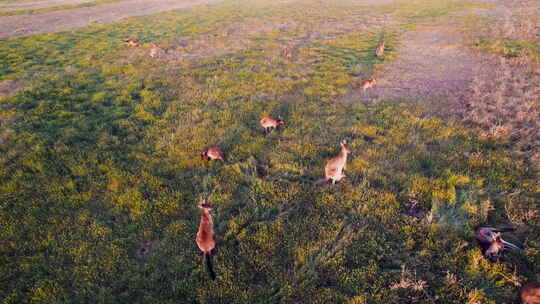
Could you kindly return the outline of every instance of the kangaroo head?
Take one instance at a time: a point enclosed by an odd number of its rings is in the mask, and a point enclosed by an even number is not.
[[[282,118],[280,116],[276,121],[278,126],[279,125],[283,125],[285,123],[284,120],[280,119]]]
[[[205,210],[208,210],[209,211],[214,209],[214,207],[206,203],[203,203],[199,205],[198,208]]]
[[[504,249],[504,246],[501,238],[501,234],[500,233],[496,233],[493,237],[493,241],[488,249],[485,254],[487,258],[493,261],[495,261],[499,259],[501,253]]]
[[[344,150],[346,154],[348,154],[352,152],[349,147],[348,148],[347,142],[346,140],[342,140],[340,143],[340,145],[342,149],[343,152]]]

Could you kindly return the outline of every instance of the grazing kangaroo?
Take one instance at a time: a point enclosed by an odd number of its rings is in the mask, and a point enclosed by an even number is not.
[[[325,167],[325,178],[318,181],[318,183],[327,181],[331,179],[333,185],[337,181],[339,181],[346,176],[343,172],[345,168],[347,160],[347,155],[352,152],[347,145],[346,139],[340,142],[341,150],[339,155],[333,158],[328,161]]]
[[[130,38],[122,41],[129,46],[139,46],[139,40]]]
[[[522,304],[540,304],[540,283],[529,283],[522,287],[520,291],[520,299]]]
[[[224,162],[224,158],[223,153],[219,148],[215,147],[212,147],[207,149],[201,153],[202,158],[208,161],[213,160],[219,160],[223,162]]]
[[[510,248],[519,250],[519,248],[515,245],[505,241],[501,237],[501,232],[513,231],[513,228],[496,228],[485,226],[478,226],[475,230],[477,242],[481,245],[484,256],[488,259],[492,261],[497,261],[500,256],[505,248]]]
[[[212,217],[209,211],[213,210],[213,207],[205,203],[198,206],[202,211],[199,228],[196,238],[196,242],[200,250],[203,252],[206,265],[208,271],[211,279],[214,280],[216,277],[212,264],[211,256],[211,252],[215,247],[215,235],[213,229],[213,224]]]
[[[376,79],[374,78],[370,78],[372,79],[368,79],[363,81],[362,80],[361,87],[363,90],[363,91],[368,90],[366,89],[373,87],[376,83]]]
[[[377,47],[375,53],[377,58],[378,57],[382,57],[384,53],[385,43],[385,42],[386,41],[382,40]]]
[[[281,125],[285,123],[284,122],[282,119],[275,119],[269,115],[264,117],[260,120],[260,125],[264,128],[264,132],[267,133],[277,128]]]

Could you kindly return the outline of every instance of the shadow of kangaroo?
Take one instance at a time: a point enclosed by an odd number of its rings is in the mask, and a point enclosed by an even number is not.
[[[196,237],[196,242],[199,248],[203,253],[207,269],[212,280],[216,279],[216,275],[213,269],[211,252],[215,247],[215,234],[213,228],[213,224],[212,217],[209,211],[213,210],[213,207],[205,203],[198,206],[202,212],[200,221],[199,230]]]

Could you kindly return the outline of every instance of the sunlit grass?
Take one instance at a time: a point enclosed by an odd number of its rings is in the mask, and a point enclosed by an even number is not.
[[[226,1],[221,4],[123,21],[112,25],[97,25],[78,31],[2,40],[0,52],[7,59],[0,72],[0,80],[26,78],[30,87],[0,101],[2,127],[9,129],[0,148],[0,228],[3,233],[0,260],[0,274],[9,279],[0,289],[6,303],[45,301],[248,303],[397,303],[412,298],[424,303],[464,303],[472,297],[500,303],[512,300],[515,289],[512,278],[498,274],[518,270],[520,278],[538,279],[538,251],[529,250],[523,255],[509,253],[507,263],[487,264],[477,248],[457,249],[456,245],[471,241],[469,233],[474,225],[487,222],[505,223],[505,201],[511,197],[521,203],[511,211],[519,215],[536,208],[534,195],[538,190],[533,171],[520,158],[514,158],[502,142],[479,139],[470,127],[433,114],[421,101],[375,100],[368,105],[342,97],[363,78],[379,73],[384,65],[396,57],[401,33],[424,16],[436,16],[469,6],[457,1],[422,1],[373,9],[346,2],[335,4],[308,1],[286,4],[263,1]],[[197,202],[205,194],[216,208],[214,221],[219,243],[214,261],[218,279],[209,283],[194,239],[198,224]],[[324,163],[339,152],[338,142],[347,137],[354,154],[346,170],[347,178],[333,187],[319,187],[313,183],[323,177]],[[119,40],[134,36],[144,42],[157,41],[186,56],[179,59],[150,60],[147,47],[127,48]],[[286,124],[266,137],[257,122],[265,113],[283,117]],[[198,154],[206,147],[216,145],[225,151],[226,164],[204,163]],[[224,27],[239,28],[254,21],[269,25],[266,31],[221,33]],[[378,17],[391,13],[396,20],[385,25],[357,20],[363,11]],[[402,279],[427,281],[423,290],[389,288]],[[431,220],[406,216],[412,198]],[[387,55],[381,60],[372,53],[383,35],[387,41]],[[223,53],[217,42],[232,39],[243,44]],[[138,251],[144,242],[152,242],[157,249],[142,258]],[[450,272],[467,284],[453,283],[445,277]],[[283,47],[293,49],[292,59],[282,56]],[[486,212],[488,202],[496,208],[494,212]],[[194,48],[180,48],[185,41]]]

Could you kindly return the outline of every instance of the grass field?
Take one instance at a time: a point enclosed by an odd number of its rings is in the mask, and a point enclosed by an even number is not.
[[[54,11],[71,9],[78,8],[95,6],[97,5],[118,2],[123,0],[98,0],[96,1],[87,2],[75,4],[71,4],[56,6],[52,6],[41,8],[32,9],[12,10],[7,11],[3,12],[0,12],[0,16],[24,15],[27,14],[35,14]]]
[[[432,109],[433,100],[379,99],[366,103],[344,97],[363,79],[379,74],[384,65],[399,58],[400,35],[439,18],[489,6],[458,0],[419,0],[372,6],[353,1],[307,1],[292,2],[227,0],[219,4],[130,19],[74,31],[0,40],[0,82],[17,84],[17,91],[0,97],[0,294],[3,303],[469,303],[512,303],[521,283],[540,280],[539,186],[537,173],[527,158],[516,154],[508,140],[479,137],[479,127]],[[522,252],[506,252],[501,262],[489,263],[473,241],[473,226],[480,224],[513,226],[518,230],[505,238],[525,248]],[[218,239],[214,262],[217,280],[209,281],[195,240],[200,214],[197,205],[205,195],[215,207],[214,224]],[[349,139],[353,154],[347,166],[347,178],[330,188],[313,185],[324,173],[325,162],[338,153],[341,139]],[[119,41],[129,37],[160,44],[168,53],[155,61],[148,56],[149,47],[128,48]],[[258,123],[265,113],[283,117],[286,125],[265,137]],[[223,148],[227,163],[205,163],[199,153],[209,145]],[[374,57],[374,50],[383,36],[387,45],[385,58]],[[292,58],[282,56],[284,49],[291,50]],[[488,52],[493,44],[478,45]]]

